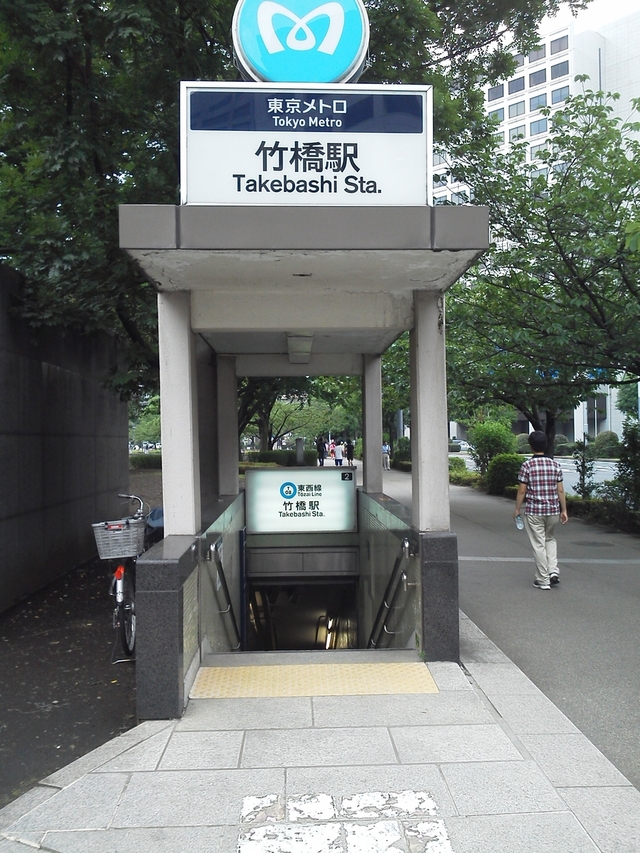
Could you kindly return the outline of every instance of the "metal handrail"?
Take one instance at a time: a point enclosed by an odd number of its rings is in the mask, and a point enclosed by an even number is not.
[[[223,593],[227,606],[225,610],[217,611],[222,615],[229,614],[235,638],[236,644],[231,650],[239,650],[241,647],[241,637],[236,620],[223,566],[217,546],[217,543],[212,543],[209,547],[209,552],[213,557]]]
[[[392,636],[395,632],[388,630],[387,625],[388,618],[394,606],[401,583],[404,592],[408,591],[407,576],[402,569],[403,561],[413,556],[410,551],[410,540],[405,536],[402,541],[401,551],[396,559],[376,617],[372,629],[366,648],[377,648],[382,634]]]

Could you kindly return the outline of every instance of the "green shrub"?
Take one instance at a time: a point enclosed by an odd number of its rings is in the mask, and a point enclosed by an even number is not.
[[[559,446],[569,444],[567,436],[560,434],[556,434],[554,439],[554,443],[556,451]]]
[[[528,433],[521,433],[516,436],[516,448],[518,452],[530,453],[531,449],[528,442]]]
[[[455,442],[449,442],[448,448],[449,452],[460,452],[461,448],[459,444]]]
[[[411,461],[405,460],[394,460],[392,464],[394,468],[400,471],[405,472],[411,472],[412,468],[412,465]]]
[[[616,433],[610,430],[606,430],[598,434],[592,443],[591,447],[593,455],[597,458],[617,458],[620,451],[620,442]]]
[[[632,511],[640,511],[640,424],[636,421],[626,419],[623,428],[623,436],[617,468],[617,479],[627,504]]]
[[[358,438],[355,442],[354,447],[354,458],[362,459],[363,451],[363,442],[362,438]]]
[[[556,445],[554,449],[554,455],[556,456],[567,457],[572,455],[576,445],[570,443],[564,444]]]
[[[486,478],[487,492],[492,495],[503,495],[507,487],[512,486],[518,482],[518,473],[522,464],[522,460],[519,454],[515,453],[503,453],[494,457],[489,464],[487,471]]]
[[[150,451],[146,453],[142,452],[134,452],[129,454],[129,466],[131,470],[154,469],[158,470],[162,468],[162,455],[161,451]]]
[[[514,452],[516,447],[516,438],[509,428],[498,422],[484,422],[474,427],[469,431],[470,453],[481,475],[485,474],[492,459],[499,454]]]
[[[449,471],[463,471],[468,470],[464,459],[460,457],[449,458]]]
[[[251,451],[245,454],[248,462],[274,463],[280,467],[295,467],[297,455],[295,449],[291,450]],[[304,465],[310,467],[317,465],[317,454],[316,450],[305,449],[304,452]]]
[[[454,485],[467,486],[475,487],[479,484],[480,476],[477,472],[468,470],[463,471],[458,469],[450,471],[449,482]]]
[[[400,437],[397,441],[394,450],[393,458],[396,462],[403,461],[411,461],[411,446],[410,439],[406,437]]]

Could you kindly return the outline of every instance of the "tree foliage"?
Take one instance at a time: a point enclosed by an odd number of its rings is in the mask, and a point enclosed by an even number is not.
[[[493,245],[471,274],[453,288],[448,305],[450,381],[460,395],[475,404],[493,398],[514,404],[536,428],[543,428],[542,415],[546,412],[546,430],[551,439],[556,419],[604,382],[615,382],[621,371],[640,374],[640,255],[627,249],[627,224],[640,218],[640,144],[634,135],[640,127],[612,117],[611,97],[588,91],[569,100],[561,111],[544,111],[551,128],[549,143],[538,164],[529,162],[527,143],[515,143],[505,155],[467,143],[457,150],[457,174],[473,187],[475,202],[490,206]]]
[[[0,257],[24,275],[25,285],[19,310],[31,323],[113,331],[125,342],[121,364],[114,367],[113,384],[126,392],[154,385],[157,374],[155,294],[144,276],[118,247],[118,204],[123,203],[177,203],[179,177],[178,104],[179,80],[238,80],[230,37],[234,0],[0,0]],[[543,15],[558,8],[561,0],[507,0],[448,2],[441,0],[372,0],[367,4],[371,20],[370,64],[362,80],[434,84],[437,138],[447,139],[471,124],[476,134],[486,133],[479,84],[509,70],[512,46],[524,50],[535,41],[535,30]],[[574,10],[584,6],[583,0],[568,0]]]

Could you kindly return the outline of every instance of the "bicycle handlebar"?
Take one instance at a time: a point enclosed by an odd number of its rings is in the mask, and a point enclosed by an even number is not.
[[[140,516],[144,515],[144,502],[139,496],[135,495],[122,494],[118,494],[118,497],[125,499],[127,499],[131,502],[137,501],[139,504],[138,509],[135,511],[134,516]]]

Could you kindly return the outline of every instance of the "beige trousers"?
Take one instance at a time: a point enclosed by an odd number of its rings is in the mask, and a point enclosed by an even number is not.
[[[559,514],[550,516],[536,516],[524,515],[524,524],[533,549],[536,566],[535,576],[538,583],[546,585],[550,583],[550,575],[558,574],[557,553],[557,545],[554,535],[554,530],[560,519]]]

